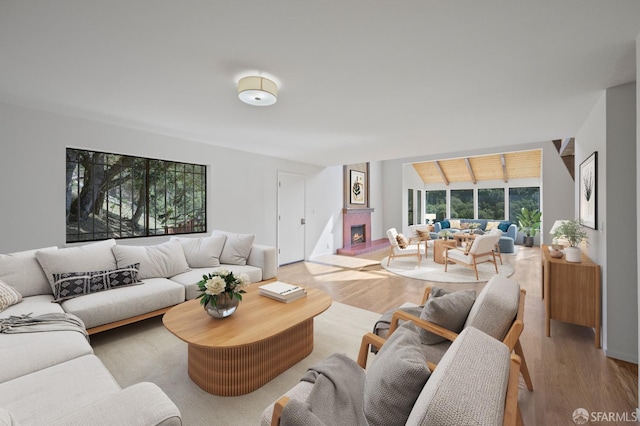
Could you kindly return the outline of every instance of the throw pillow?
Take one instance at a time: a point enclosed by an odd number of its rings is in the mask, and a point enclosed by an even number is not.
[[[429,232],[424,230],[416,229],[416,233],[417,233],[419,239],[424,241],[425,240],[430,240],[431,238],[430,234]]]
[[[440,326],[448,330],[458,333],[462,330],[468,315],[475,301],[475,290],[463,290],[452,292],[447,292],[441,289],[434,288],[422,311],[420,318]],[[420,328],[419,332],[422,343],[429,345],[437,344],[446,340],[445,338]]]
[[[220,257],[221,264],[238,265],[246,265],[255,239],[255,234],[239,234],[223,231],[214,230],[211,236],[225,236],[226,240]]]
[[[461,229],[461,224],[460,220],[450,220],[449,223],[450,223],[450,227],[456,229]]]
[[[168,278],[186,272],[190,270],[181,243],[175,240],[171,240],[162,244],[151,246],[131,246],[117,245],[112,248],[118,267],[125,267],[126,265],[139,264],[139,273],[138,278],[142,280],[149,278]]]
[[[460,223],[460,229],[464,230],[469,229],[470,229],[470,224],[468,223]]]
[[[103,271],[117,268],[115,259],[110,249],[116,244],[114,239],[102,241],[81,246],[54,250],[40,250],[34,253],[44,272],[52,289],[54,285],[53,274],[71,271]],[[131,262],[126,264],[128,265],[136,262]]]
[[[475,240],[470,240],[465,243],[465,248],[464,253],[466,256],[469,252],[473,244],[473,241]]]
[[[396,239],[398,245],[401,249],[405,249],[408,245],[408,241],[404,235],[402,234],[397,234]]]
[[[475,229],[473,232],[473,234],[482,235],[486,234],[485,233],[485,231],[481,229]]]
[[[188,238],[172,237],[181,243],[188,265],[192,268],[197,268],[216,267],[220,266],[220,258],[226,239],[225,235],[197,238]]]
[[[447,220],[441,220],[440,223],[441,229],[449,229],[451,226],[449,221]]]
[[[10,306],[18,303],[22,301],[22,295],[15,289],[11,286],[0,280],[0,312],[1,312]]]
[[[82,272],[57,273],[53,275],[55,280],[53,289],[54,301],[59,302],[76,297],[89,294],[127,286],[142,284],[138,279],[138,270],[139,264],[134,264],[123,268],[104,271]]]
[[[506,233],[508,230],[511,224],[510,222],[501,222],[497,227],[497,228]]]
[[[489,221],[486,226],[485,229],[485,231],[489,231],[495,228],[497,228],[500,223],[499,221]]]
[[[364,412],[370,426],[383,425],[404,425],[422,389],[430,376],[430,371],[427,365],[427,360],[421,348],[420,339],[415,325],[411,322],[404,322],[389,338],[381,348],[374,361],[367,369],[364,394]]]
[[[47,248],[32,250],[0,255],[0,279],[13,287],[25,297],[37,295],[48,295],[51,291],[50,283],[35,255],[38,250],[57,250],[57,247],[49,247]]]

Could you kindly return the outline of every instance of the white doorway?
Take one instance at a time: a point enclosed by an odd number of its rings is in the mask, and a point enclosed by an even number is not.
[[[305,257],[305,177],[300,175],[278,172],[278,265],[283,265],[296,262],[303,261]]]

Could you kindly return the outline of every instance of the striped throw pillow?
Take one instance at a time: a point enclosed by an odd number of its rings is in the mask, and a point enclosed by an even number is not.
[[[0,280],[0,312],[1,312],[10,306],[18,303],[22,301],[22,295],[16,290],[11,286]]]

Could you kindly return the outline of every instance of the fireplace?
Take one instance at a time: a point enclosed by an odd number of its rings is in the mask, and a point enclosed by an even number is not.
[[[365,232],[365,227],[364,223],[359,225],[352,225],[351,227],[351,231],[350,236],[351,234],[351,245],[356,244],[363,243],[366,241]]]

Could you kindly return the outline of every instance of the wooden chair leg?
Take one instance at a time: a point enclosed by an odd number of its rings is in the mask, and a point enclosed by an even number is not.
[[[389,253],[387,265],[388,267],[390,263],[391,258],[392,260],[393,254],[393,248],[391,248]]]
[[[526,362],[522,347],[521,346],[519,338],[514,347],[514,352],[520,357],[521,363],[520,370],[523,376],[523,378],[528,389],[528,390],[533,391],[533,386],[532,382]]]
[[[496,273],[496,274],[500,273],[498,271],[497,262],[495,256],[495,252],[492,251],[493,261]]]
[[[479,280],[478,272],[477,267],[475,256],[473,258],[473,267],[475,272],[476,280]]]

